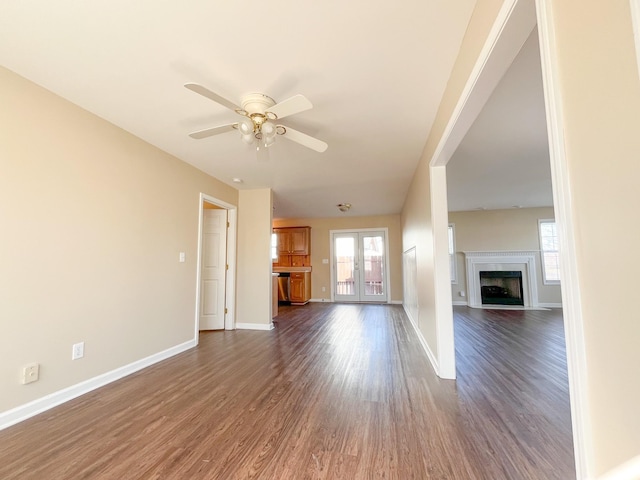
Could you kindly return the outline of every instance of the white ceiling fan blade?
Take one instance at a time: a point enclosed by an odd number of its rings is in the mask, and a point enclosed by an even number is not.
[[[224,106],[234,111],[242,109],[237,105],[223,97],[217,94],[198,84],[192,83],[188,83],[183,86],[192,91],[208,98],[219,104]]]
[[[206,129],[190,133],[189,136],[195,139],[200,139],[216,135],[230,131],[234,130],[236,124],[229,124]]]
[[[278,127],[284,129],[284,133],[280,134],[285,138],[298,143],[306,147],[321,153],[325,151],[328,147],[328,144],[320,140],[298,131],[293,129],[289,127],[278,125]]]
[[[300,94],[294,96],[268,108],[267,112],[273,113],[279,119],[295,114],[311,109],[313,106],[311,102],[307,98]]]

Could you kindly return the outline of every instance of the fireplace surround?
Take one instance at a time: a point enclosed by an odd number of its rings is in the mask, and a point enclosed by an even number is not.
[[[522,305],[497,305],[501,308],[539,308],[537,288],[536,263],[536,251],[468,251],[464,253],[466,261],[467,287],[468,295],[468,306],[475,308],[492,308],[496,305],[483,305],[482,300],[480,272],[498,272],[502,271],[521,272],[522,296]]]

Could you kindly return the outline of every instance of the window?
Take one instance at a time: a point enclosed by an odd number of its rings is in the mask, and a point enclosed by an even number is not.
[[[278,259],[278,246],[277,244],[278,236],[276,233],[272,233],[271,240],[271,257],[273,261],[277,261]]]
[[[640,74],[640,0],[631,0],[631,14],[633,26],[635,41],[637,62],[637,66]]]
[[[560,284],[559,251],[559,242],[555,220],[541,220],[538,221],[539,225],[542,270],[543,272],[543,284]]]
[[[455,238],[455,231],[454,224],[449,224],[448,229],[448,246],[449,256],[450,268],[451,284],[457,284],[457,266],[456,261]]]

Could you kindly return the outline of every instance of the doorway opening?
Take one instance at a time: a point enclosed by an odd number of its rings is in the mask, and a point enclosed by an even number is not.
[[[197,281],[195,331],[196,340],[201,330],[231,330],[235,328],[235,284],[237,207],[205,194],[201,193],[199,208],[199,224],[197,266]]]
[[[569,378],[574,447],[577,477],[582,478],[588,469],[589,433],[586,394],[584,383],[586,363],[582,343],[583,335],[578,281],[575,256],[573,217],[571,208],[563,132],[562,105],[557,99],[558,87],[557,54],[554,43],[554,25],[548,2],[534,2],[519,0],[507,0],[503,4],[468,79],[430,162],[431,184],[431,210],[434,227],[434,249],[436,253],[436,283],[442,287],[436,294],[436,314],[439,375],[443,370],[442,365],[446,363],[448,378],[455,378],[455,351],[453,339],[453,318],[451,306],[452,296],[448,285],[450,277],[446,264],[449,255],[446,248],[447,208],[447,163],[511,63],[522,45],[537,25],[540,33],[539,42],[544,90],[545,121],[547,128],[555,216],[561,235],[561,249],[565,253],[561,274],[564,281],[562,291],[564,324],[567,333],[566,348],[568,370],[573,373]]]
[[[332,285],[331,289],[332,301],[341,302],[366,302],[387,303],[389,298],[389,275],[387,229],[336,230],[331,232],[331,273]]]

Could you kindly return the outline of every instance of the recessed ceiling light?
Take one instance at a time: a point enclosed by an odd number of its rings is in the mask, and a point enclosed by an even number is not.
[[[233,182],[237,184],[239,184],[243,183],[243,180],[240,178],[236,177],[232,179]]]

